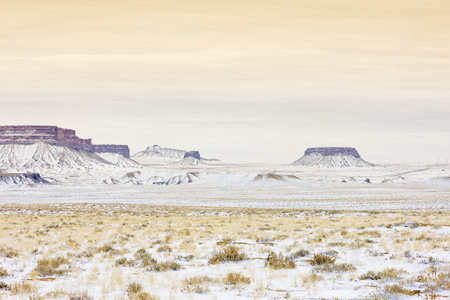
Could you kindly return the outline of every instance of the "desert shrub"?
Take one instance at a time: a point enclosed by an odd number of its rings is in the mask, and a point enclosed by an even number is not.
[[[330,272],[339,273],[351,271],[355,271],[357,269],[353,265],[344,263],[340,264],[330,263],[325,264],[319,265],[314,267],[314,270],[320,272]]]
[[[402,274],[406,274],[407,273],[405,270],[401,269],[389,268],[387,268],[380,272],[379,273],[380,277],[383,279],[388,279],[390,280],[399,279]]]
[[[19,252],[16,250],[10,247],[6,247],[8,248],[0,248],[0,254],[8,258],[18,257],[19,256]]]
[[[306,284],[307,283],[315,283],[315,282],[323,280],[323,278],[322,276],[317,274],[318,273],[311,273],[303,278],[303,282]]]
[[[159,252],[171,252],[172,250],[172,248],[171,247],[167,245],[164,245],[157,248],[158,253]]]
[[[273,252],[270,252],[266,260],[265,266],[268,266],[273,269],[292,269],[296,267],[296,265],[293,259],[286,257],[281,254],[277,254]]]
[[[132,282],[127,286],[126,293],[129,294],[134,294],[138,293],[143,290],[142,285],[138,283],[134,282]]]
[[[368,271],[367,273],[363,274],[358,277],[361,280],[392,280],[399,279],[401,275],[407,273],[405,270],[401,269],[389,268],[387,268],[383,270],[378,272]]]
[[[140,266],[143,267],[147,267],[156,263],[158,262],[154,259],[152,257],[145,249],[139,249],[134,255],[136,261],[140,262]]]
[[[201,294],[206,293],[210,291],[209,286],[212,281],[213,283],[213,278],[206,276],[196,276],[194,277],[187,278],[182,281],[183,286],[182,290],[188,292],[193,292]]]
[[[427,291],[436,291],[441,289],[442,290],[450,290],[450,271],[447,272],[437,273],[436,270],[431,270],[430,274],[425,275],[421,275],[416,278],[417,283],[418,282],[425,283],[425,286],[427,286]]]
[[[304,257],[308,255],[309,255],[310,251],[309,253],[309,250],[301,249],[297,251],[293,254],[293,258]]]
[[[64,296],[69,295],[68,292],[65,291],[59,288],[51,291],[47,293],[46,292],[46,297],[49,298],[62,298]]]
[[[398,284],[393,284],[395,285],[388,285],[384,287],[384,291],[385,293],[397,295],[398,294],[402,294],[406,295],[411,296],[415,295],[420,294],[420,290],[413,290],[407,289]]]
[[[96,249],[88,248],[87,250],[83,251],[75,256],[78,258],[84,257],[88,258],[92,258],[97,251]]]
[[[29,283],[24,281],[22,282],[21,282],[10,285],[10,290],[12,295],[19,294],[24,294],[24,293],[28,294],[37,292],[37,288]]]
[[[130,267],[135,265],[136,263],[135,261],[130,259],[125,258],[121,258],[116,260],[114,265],[117,267],[120,266],[125,266]]]
[[[233,239],[230,237],[225,237],[227,238],[223,238],[221,241],[217,242],[217,245],[225,245],[233,243]]]
[[[82,291],[84,292],[80,292],[70,293],[69,296],[69,300],[94,300],[94,298],[89,296],[87,291]]]
[[[347,245],[345,243],[341,242],[334,242],[330,243],[326,246],[331,247],[341,246],[340,247]]]
[[[358,277],[359,280],[380,280],[381,278],[380,272],[374,273],[376,272],[370,271],[366,272],[368,273],[363,274]]]
[[[114,249],[112,245],[110,244],[105,244],[102,246],[97,248],[96,251],[98,253],[102,252],[104,253],[108,253],[114,251]]]
[[[229,285],[251,284],[251,279],[248,277],[246,277],[238,273],[228,273],[227,276],[224,277],[223,282],[224,284]]]
[[[148,271],[162,272],[165,271],[173,270],[177,270],[181,268],[181,265],[176,262],[159,262],[155,261],[154,263],[150,264],[147,268]]]
[[[177,260],[186,261],[191,261],[195,258],[194,255],[190,254],[186,256],[177,256],[176,258]]]
[[[65,274],[69,271],[64,269],[59,269],[59,268],[62,264],[66,264],[68,263],[68,259],[64,257],[55,257],[57,258],[48,259],[44,259],[38,260],[38,263],[34,270],[36,272],[42,277],[47,276],[51,276],[55,275],[60,276]]]
[[[2,281],[0,281],[0,290],[10,290],[10,289],[9,285]]]
[[[307,261],[314,266],[328,264],[333,264],[336,260],[336,255],[322,254],[314,254],[313,258]]]
[[[241,261],[247,259],[247,255],[244,253],[240,253],[238,248],[234,246],[228,246],[221,251],[214,254],[213,255],[208,261],[209,264],[216,264],[227,261]]]
[[[7,270],[2,267],[0,267],[0,277],[5,277],[9,276],[9,274]]]
[[[126,291],[127,295],[130,300],[157,300],[160,298],[149,293],[143,290],[142,286],[138,283],[133,282],[128,285]]]

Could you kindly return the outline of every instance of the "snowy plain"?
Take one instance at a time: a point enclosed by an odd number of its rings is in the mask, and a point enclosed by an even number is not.
[[[78,156],[63,149],[46,149],[47,145],[38,145],[21,153],[21,160],[14,156],[14,151],[7,151],[9,160],[0,161],[3,173],[35,172],[51,183],[43,184],[0,184],[0,211],[2,230],[0,237],[0,264],[5,276],[0,279],[9,289],[0,289],[1,299],[348,299],[445,299],[450,296],[450,250],[450,174],[448,166],[381,166],[366,168],[343,168],[229,164],[216,161],[179,165],[180,158],[135,157],[136,162],[112,155]],[[231,245],[246,255],[244,260],[211,264],[210,259]],[[296,267],[275,269],[266,264],[271,251],[293,261]],[[61,258],[62,263],[54,274],[40,273],[40,260]],[[315,255],[328,255],[337,261],[324,266],[312,264]],[[230,272],[249,279],[235,284],[226,280]],[[175,270],[155,271],[156,265],[165,263],[179,266]],[[144,252],[156,262],[145,267],[139,258]],[[142,292],[130,293],[131,283],[140,284]],[[43,152],[54,155],[42,160]],[[30,290],[24,290],[23,284],[30,284]]]

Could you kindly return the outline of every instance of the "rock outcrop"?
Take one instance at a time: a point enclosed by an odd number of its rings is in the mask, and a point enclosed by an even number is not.
[[[130,151],[128,146],[126,145],[120,145],[107,144],[103,145],[93,145],[93,152],[98,153],[115,153],[120,154],[126,158],[130,158]]]
[[[308,166],[315,167],[313,166],[334,167],[373,167],[374,165],[362,159],[358,152],[355,148],[345,147],[322,147],[318,148],[308,148],[305,152],[304,156],[291,164],[297,166]]]
[[[188,151],[190,152],[186,152],[184,155],[184,158],[193,157],[199,160],[201,159],[201,157],[199,151]]]
[[[76,150],[83,150],[88,152],[107,153],[119,153],[128,159],[130,156],[130,152],[127,145],[96,145],[92,144],[92,139],[82,139],[76,136],[75,130],[60,128],[56,126],[32,126],[0,126],[0,145],[16,144],[19,145],[30,145],[41,142],[51,145],[65,147]]]

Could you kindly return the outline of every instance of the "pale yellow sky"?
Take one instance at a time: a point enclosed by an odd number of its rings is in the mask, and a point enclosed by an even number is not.
[[[134,153],[151,144],[188,149],[197,149],[209,156],[215,156],[227,160],[292,162],[300,156],[307,146],[355,146],[368,161],[433,161],[450,157],[450,61],[450,2],[441,0],[364,1],[360,0],[321,0],[161,1],[97,1],[1,0],[0,5],[0,117],[2,124],[49,124],[76,129],[81,137],[91,137],[98,142],[128,143]]]

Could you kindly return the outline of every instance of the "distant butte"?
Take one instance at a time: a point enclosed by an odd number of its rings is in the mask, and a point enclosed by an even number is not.
[[[374,165],[362,159],[358,152],[355,148],[347,147],[320,147],[318,148],[307,148],[305,152],[303,157],[292,163],[292,165],[297,166],[308,166],[341,167],[373,167]]]
[[[360,158],[360,156],[358,152],[355,148],[347,147],[320,147],[318,148],[307,148],[305,152],[305,155],[309,155],[313,153],[316,153],[324,156],[343,155],[348,155],[352,156],[356,158]]]
[[[27,125],[25,126],[0,126],[0,145],[10,144],[29,145],[41,142],[46,143],[51,145],[67,147],[72,149],[98,153],[117,153],[122,155],[127,158],[130,158],[130,153],[128,145],[107,145],[103,144],[97,145],[92,144],[92,139],[82,139],[76,136],[75,130],[60,128],[56,126],[43,126]]]
[[[199,160],[201,159],[201,157],[199,151],[188,151],[190,152],[186,152],[184,155],[184,158],[193,157]]]

